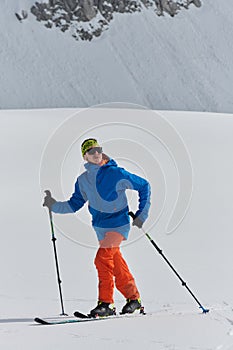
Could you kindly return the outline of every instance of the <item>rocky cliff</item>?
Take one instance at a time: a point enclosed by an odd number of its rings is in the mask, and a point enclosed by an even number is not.
[[[37,2],[31,7],[30,12],[35,16],[38,21],[43,23],[48,28],[57,27],[63,32],[68,32],[77,40],[91,40],[96,37],[99,37],[104,30],[108,29],[111,21],[114,17],[114,13],[130,13],[139,12],[144,8],[153,10],[156,15],[160,16],[169,15],[173,17],[182,9],[188,9],[191,4],[195,5],[197,7],[201,7],[201,0],[48,0],[50,1]],[[16,15],[19,20],[27,19],[27,12],[24,8],[21,14],[17,13]]]

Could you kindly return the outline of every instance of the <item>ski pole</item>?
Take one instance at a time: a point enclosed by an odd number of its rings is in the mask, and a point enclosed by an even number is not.
[[[150,236],[148,233],[147,234],[143,228],[141,228],[141,229],[152,244],[158,252],[163,258],[165,260],[172,270],[176,275],[178,277],[182,284],[188,291],[198,304],[199,306],[199,308],[201,308],[203,313],[208,313],[209,311],[209,309],[204,308],[202,305],[193,293],[186,283],[181,277],[169,261],[165,256],[162,251],[159,247]],[[133,219],[133,221],[136,217],[134,213],[133,212],[129,212],[129,214]]]
[[[52,239],[54,251],[55,261],[57,276],[58,285],[59,289],[60,300],[62,313],[59,315],[63,316],[67,316],[67,315],[64,311],[64,307],[62,293],[61,284],[62,282],[60,277],[58,259],[56,247],[56,238],[54,232],[53,218],[51,209],[49,207],[49,216],[51,229]],[[45,191],[45,192],[48,197],[51,197],[51,192],[48,190]]]

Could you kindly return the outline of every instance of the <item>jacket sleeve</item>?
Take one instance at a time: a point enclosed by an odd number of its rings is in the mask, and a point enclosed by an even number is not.
[[[80,190],[79,185],[78,178],[75,185],[75,190],[71,197],[68,201],[60,202],[59,201],[53,204],[51,210],[52,208],[52,212],[62,214],[73,213],[77,211],[84,205],[87,200],[85,197],[85,194],[82,194]]]
[[[139,199],[139,204],[137,212],[135,213],[136,217],[139,217],[143,222],[147,219],[151,202],[150,203],[151,190],[149,182],[145,179],[129,172],[122,168],[121,167],[121,171],[124,179],[128,181],[124,181],[125,186],[125,189],[130,189],[138,191]]]

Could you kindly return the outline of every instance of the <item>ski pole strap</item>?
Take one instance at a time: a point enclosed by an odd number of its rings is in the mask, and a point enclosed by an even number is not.
[[[129,213],[128,211],[129,216],[131,216],[133,220],[137,217],[136,216],[131,210]]]

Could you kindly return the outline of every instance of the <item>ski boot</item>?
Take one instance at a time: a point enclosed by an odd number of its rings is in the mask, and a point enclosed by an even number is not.
[[[140,313],[144,314],[144,309],[141,304],[141,300],[139,299],[134,300],[128,299],[127,300],[127,301],[123,308],[122,309],[121,314],[123,314],[130,313],[130,314],[135,312],[136,310],[140,310]]]
[[[91,310],[89,315],[94,318],[99,317],[105,317],[113,315],[116,315],[116,310],[113,304],[107,303],[100,301],[99,301],[96,307],[92,310]]]

